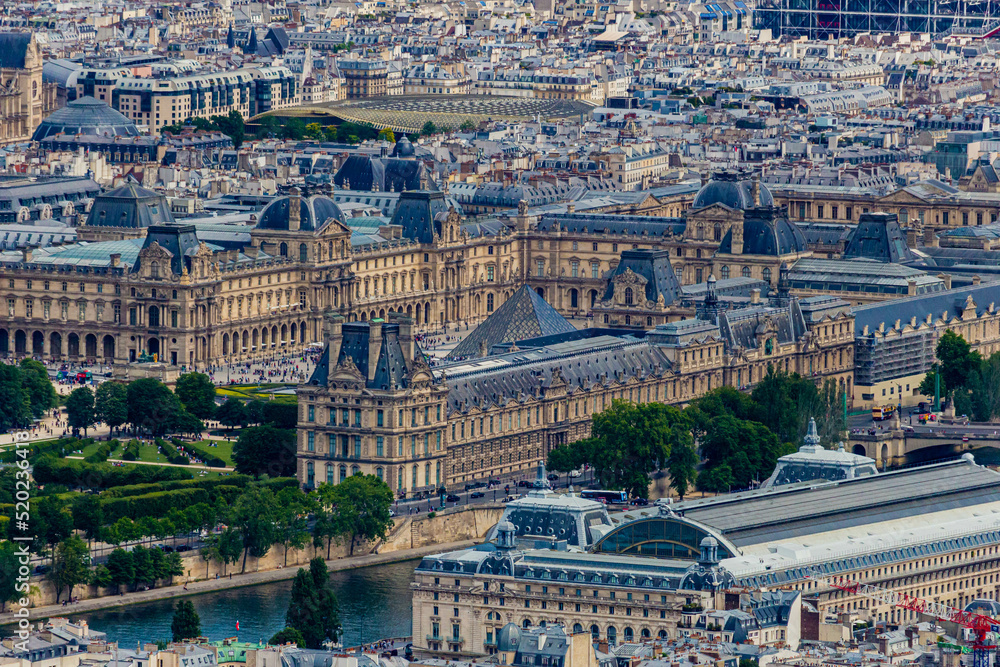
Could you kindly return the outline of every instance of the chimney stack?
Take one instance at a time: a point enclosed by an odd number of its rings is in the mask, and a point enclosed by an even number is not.
[[[324,324],[324,333],[328,348],[328,383],[335,370],[338,363],[343,338],[342,327],[344,319],[341,315],[334,314],[327,319]]]
[[[113,253],[109,255],[110,261],[112,267],[116,267],[120,266],[121,262],[121,253]]]
[[[370,382],[374,380],[382,344],[383,326],[382,322],[373,320],[369,322],[368,355],[367,380]]]
[[[32,261],[33,249],[31,246],[27,246],[22,249],[22,261],[27,263]]]
[[[403,353],[405,363],[408,367],[414,358],[415,352],[415,347],[414,338],[412,334],[412,329],[413,319],[401,313],[393,311],[387,316],[390,323],[398,324],[399,327],[398,340]]]
[[[932,227],[925,227],[923,231],[924,241],[924,246],[929,247],[938,247],[938,239]]]
[[[296,186],[290,189],[289,208],[289,231],[299,231],[301,220],[301,200],[300,191]]]
[[[759,175],[755,174],[752,179],[751,184],[751,190],[753,201],[754,206],[760,206],[760,180]]]
[[[751,304],[760,304],[760,289],[754,288],[751,292]]]

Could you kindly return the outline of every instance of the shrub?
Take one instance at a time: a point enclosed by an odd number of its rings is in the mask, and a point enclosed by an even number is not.
[[[156,440],[157,445],[167,458],[169,463],[177,465],[188,465],[190,462],[188,457],[180,454],[177,448],[178,441],[168,442],[161,439]]]
[[[212,454],[197,446],[190,443],[184,444],[185,451],[189,453],[201,461],[205,465],[209,467],[227,467],[227,463],[222,459],[216,455]]]
[[[193,476],[189,470],[151,465],[133,465],[113,466],[107,463],[91,464],[83,461],[58,459],[50,454],[41,457],[34,463],[33,476],[38,484],[60,484],[73,488],[81,487],[98,489],[139,484],[145,484],[173,480],[190,480]]]
[[[161,517],[166,515],[171,508],[178,507],[188,507],[195,504],[209,501],[209,493],[204,489],[191,488],[168,491],[163,491],[128,497],[102,499],[101,503],[106,523],[112,523],[123,517],[135,520],[146,516]]]
[[[118,448],[121,444],[116,440],[111,440],[113,441],[101,444],[96,451],[83,459],[88,463],[102,463],[106,461],[114,450]]]
[[[125,449],[120,458],[127,461],[134,461],[139,459],[140,450],[140,446],[137,440],[134,439],[129,441],[125,447]]]

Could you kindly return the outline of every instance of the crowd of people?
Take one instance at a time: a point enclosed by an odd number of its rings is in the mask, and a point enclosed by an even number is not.
[[[224,364],[210,366],[205,371],[216,385],[267,383],[296,383],[305,381],[312,372],[319,360],[322,350],[318,348],[302,354],[288,356],[272,355],[258,360],[242,362],[228,365]]]

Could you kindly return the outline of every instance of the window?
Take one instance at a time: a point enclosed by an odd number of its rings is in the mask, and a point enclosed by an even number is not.
[[[599,262],[591,262],[591,277],[595,279],[600,278],[600,266]]]
[[[571,262],[571,277],[575,278],[579,277],[579,261],[575,260]],[[575,246],[575,241],[574,244]]]
[[[746,266],[744,266],[741,270],[741,276],[745,278],[750,278],[751,276],[751,272],[750,267]]]
[[[491,265],[486,267],[487,281],[492,282],[495,280],[495,267]]]
[[[762,278],[765,282],[769,283],[771,282],[772,274],[770,267],[765,267],[762,271]]]
[[[380,427],[384,426],[384,414],[383,410],[377,410],[377,426]]]
[[[624,292],[624,301],[626,305],[632,305],[634,297],[632,287],[627,287]]]
[[[384,455],[384,441],[383,436],[376,436],[376,456],[381,457]]]
[[[315,421],[315,406],[309,405],[307,409],[307,421],[311,422]]]
[[[720,270],[720,275],[722,279],[728,279],[730,276],[730,267],[727,265],[723,265]]]
[[[543,259],[538,259],[536,263],[536,273],[537,277],[544,277],[545,269],[545,263]]]
[[[494,294],[487,294],[487,312],[489,313],[493,312],[494,308]]]
[[[307,451],[311,452],[315,452],[315,433],[310,431],[311,432],[307,432]]]

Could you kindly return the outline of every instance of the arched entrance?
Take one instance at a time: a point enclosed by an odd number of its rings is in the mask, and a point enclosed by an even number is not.
[[[97,359],[97,337],[93,334],[87,334],[85,338],[85,347],[86,357],[90,359]]]
[[[0,354],[6,355],[10,352],[9,345],[10,347],[9,332],[5,329],[0,329]]]
[[[79,335],[71,332],[67,338],[68,347],[66,355],[72,358],[79,357],[80,352]]]
[[[575,309],[579,307],[579,294],[577,289],[572,289],[569,291],[570,301],[570,307]]]
[[[157,355],[157,359],[159,359],[160,349],[160,344],[159,339],[155,337],[148,338],[147,348],[146,352],[150,355]]]
[[[222,353],[224,356],[228,356],[230,351],[230,339],[228,333],[224,333],[222,337]]]
[[[112,360],[115,356],[115,340],[113,336],[109,335],[105,335],[103,339],[103,355],[106,360]]]
[[[861,444],[855,444],[852,449],[852,452],[857,455],[867,456],[865,446]]]
[[[27,349],[26,338],[27,340],[26,333],[22,330],[17,330],[15,333],[15,343],[14,350],[16,355],[22,355],[26,354]]]
[[[535,289],[535,290],[538,295],[544,298],[545,294],[545,292],[544,288],[539,287]]]
[[[50,333],[50,356],[54,358],[63,356],[62,343],[62,339],[61,334],[57,332]]]
[[[590,290],[589,294],[590,306],[592,309],[596,304],[598,296],[598,292],[595,290]]]
[[[44,354],[44,336],[42,332],[37,331],[32,334],[32,354],[35,355],[40,356]]]

